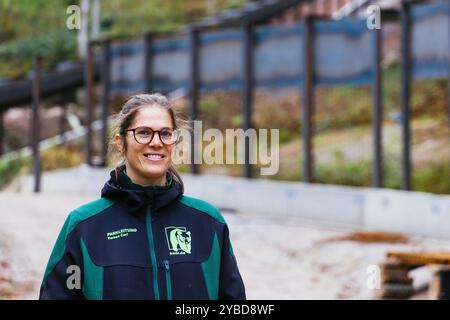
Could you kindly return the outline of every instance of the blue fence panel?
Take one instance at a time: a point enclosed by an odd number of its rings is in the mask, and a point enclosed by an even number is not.
[[[205,32],[200,35],[199,70],[200,68],[200,88],[204,91],[237,89],[241,87],[242,72],[243,68],[242,59],[242,34],[240,30],[232,29],[215,32]]]
[[[373,73],[374,61],[373,57],[374,49],[374,31],[367,28],[366,21],[356,20],[343,20],[339,21],[316,21],[314,25],[315,39],[314,37],[315,45],[314,49],[315,55],[315,83],[319,85],[331,85],[348,84],[367,85],[371,83]]]
[[[450,3],[439,3],[428,5],[416,5],[412,7],[412,42],[413,76],[417,79],[429,79],[446,77],[450,75]]]
[[[254,35],[255,46],[254,53],[254,79],[256,87],[275,87],[298,86],[303,84],[303,69],[304,51],[303,47],[304,25],[293,25],[295,26],[271,27],[267,26],[256,28]]]
[[[186,35],[179,35],[164,39],[158,39],[154,41],[153,50],[153,69],[154,85],[157,90],[168,91],[189,87],[190,68],[189,66],[190,62],[189,51],[190,46],[189,37]]]
[[[144,90],[145,85],[143,80],[144,78],[144,43],[141,39],[136,41],[124,42],[113,42],[110,47],[111,57],[111,90],[114,92],[135,92]]]
[[[348,84],[365,85],[371,84],[374,67],[374,58],[375,32],[367,28],[365,20],[342,20],[338,21],[314,21],[315,85],[344,85]],[[276,87],[299,86],[303,84],[303,64],[305,51],[303,47],[304,24],[298,24],[289,26],[259,26],[254,31],[254,79],[256,87]],[[416,5],[412,7],[412,40],[413,74],[416,78],[424,79],[446,77],[450,74],[450,3],[427,5]],[[200,87],[201,91],[239,89],[242,84],[243,74],[242,30],[238,29],[227,29],[200,33],[199,46]],[[190,71],[190,44],[188,35],[176,35],[165,39],[155,39],[151,48],[153,56],[153,82],[155,90],[166,91],[189,87]],[[144,91],[145,58],[144,53],[145,44],[143,40],[135,40],[127,42],[116,42],[111,44],[112,62],[111,80],[113,92]]]

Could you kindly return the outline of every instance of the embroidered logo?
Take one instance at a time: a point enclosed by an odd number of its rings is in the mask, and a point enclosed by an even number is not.
[[[130,234],[128,233],[135,233],[137,232],[137,228],[126,228],[115,231],[109,232],[108,231],[106,235],[108,240],[112,240],[117,239],[122,237],[126,237]]]
[[[165,230],[170,255],[183,255],[191,253],[191,232],[184,227],[166,227]]]

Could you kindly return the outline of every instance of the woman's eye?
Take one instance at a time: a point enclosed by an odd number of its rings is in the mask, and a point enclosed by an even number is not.
[[[147,130],[141,130],[137,131],[137,134],[141,136],[147,136],[151,135],[151,131]]]
[[[167,138],[172,136],[172,132],[170,131],[161,131],[161,135],[162,137],[166,137]]]

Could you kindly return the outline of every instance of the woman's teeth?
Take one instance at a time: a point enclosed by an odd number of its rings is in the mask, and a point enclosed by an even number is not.
[[[163,156],[162,155],[154,154],[146,154],[148,155],[144,155],[148,158],[152,160],[159,160],[163,159]]]

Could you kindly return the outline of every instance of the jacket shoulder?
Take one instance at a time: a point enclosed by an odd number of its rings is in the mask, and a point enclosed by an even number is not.
[[[63,258],[64,254],[66,250],[66,242],[68,239],[70,233],[75,229],[78,224],[87,219],[103,211],[115,202],[105,198],[100,198],[79,207],[72,211],[67,218],[57,239],[52,252],[46,269],[44,275],[44,279],[42,284],[42,288],[44,288],[46,283],[46,279],[56,266]]]
[[[215,220],[223,224],[227,224],[223,216],[218,208],[205,201],[195,198],[183,195],[177,199],[183,204],[187,206],[195,209],[204,213],[205,213],[210,216]]]
[[[68,221],[68,228],[69,232],[74,229],[77,225],[83,221],[88,219],[93,216],[104,211],[116,202],[112,200],[107,198],[100,198],[93,201],[87,203],[75,209],[69,214]]]

